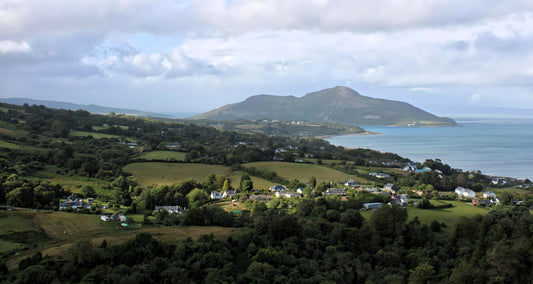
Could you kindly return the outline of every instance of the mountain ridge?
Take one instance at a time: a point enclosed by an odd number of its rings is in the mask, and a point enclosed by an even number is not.
[[[404,102],[369,97],[361,95],[355,90],[342,86],[331,88],[309,93],[301,97],[290,96],[260,95],[252,96],[239,103],[229,104],[193,117],[199,119],[225,120],[246,119],[252,120],[266,118],[282,120],[293,120],[323,123],[338,123],[346,125],[379,125],[402,126],[414,125],[419,126],[446,126],[457,125],[453,118],[439,117],[409,104]]]
[[[167,114],[157,113],[139,110],[122,108],[101,106],[93,104],[86,105],[78,104],[67,102],[47,100],[42,100],[27,98],[0,98],[0,102],[5,103],[17,105],[21,105],[25,104],[32,105],[43,105],[50,108],[63,109],[73,110],[73,111],[82,109],[95,114],[109,114],[110,112],[114,112],[118,114],[137,115],[135,116],[151,117],[174,118],[184,118],[193,115],[189,113],[183,113]]]

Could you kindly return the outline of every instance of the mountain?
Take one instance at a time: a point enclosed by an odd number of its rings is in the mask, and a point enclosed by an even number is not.
[[[61,109],[74,110],[78,110],[82,109],[95,114],[109,114],[110,112],[114,112],[117,114],[123,114],[139,116],[150,117],[169,117],[170,115],[148,112],[138,110],[128,109],[109,107],[100,106],[91,104],[89,105],[81,105],[72,103],[56,101],[41,100],[37,100],[28,98],[0,98],[0,102],[5,103],[16,105],[21,105],[25,104],[32,105],[43,105],[49,108]]]
[[[453,119],[436,116],[404,102],[373,98],[361,95],[348,87],[339,86],[315,92],[309,93],[302,97],[286,96],[260,95],[250,97],[242,102],[228,105],[193,117],[197,119],[228,120],[243,119],[250,119],[250,120],[267,118],[279,120],[291,120],[324,123],[338,123],[346,125],[377,125],[406,126],[410,125],[421,126],[451,126],[457,124]]]

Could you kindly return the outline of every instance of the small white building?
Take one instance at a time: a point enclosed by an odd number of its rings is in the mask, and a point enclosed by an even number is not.
[[[222,199],[224,197],[222,192],[218,192],[215,191],[211,192],[211,196],[210,194],[211,199],[216,200]]]
[[[368,209],[375,209],[379,208],[384,204],[377,202],[379,203],[364,203],[362,204],[363,208],[363,209],[367,210]]]
[[[275,185],[269,188],[272,192],[286,191],[288,190],[287,187],[286,187],[282,185]]]
[[[298,193],[287,191],[282,191],[280,192],[276,192],[275,195],[276,197],[289,198],[301,198],[302,196]]]
[[[227,190],[225,191],[224,191],[223,195],[224,199],[226,197],[234,198],[237,193],[236,190]]]
[[[475,193],[473,190],[466,188],[461,187],[457,187],[455,190],[455,191],[459,196],[460,197],[471,198],[475,198]]]
[[[496,198],[496,194],[494,192],[490,191],[485,191],[483,194],[483,198],[489,199],[493,199]]]
[[[120,221],[124,222],[127,221],[127,217],[125,215],[121,214],[119,214],[119,217]]]
[[[354,179],[349,179],[344,185],[347,187],[356,188],[354,187],[358,186],[358,183],[353,180]]]
[[[100,217],[102,221],[107,222],[111,220],[109,216],[103,215],[100,216]]]

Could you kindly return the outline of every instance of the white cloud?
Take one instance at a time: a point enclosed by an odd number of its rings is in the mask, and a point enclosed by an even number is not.
[[[7,40],[2,40],[4,41],[0,41],[0,54],[10,54],[25,53],[29,53],[31,52],[31,48],[29,44],[28,43],[24,41],[20,42],[16,42]]]

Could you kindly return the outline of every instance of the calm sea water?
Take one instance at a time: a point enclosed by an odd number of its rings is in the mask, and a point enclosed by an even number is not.
[[[382,135],[361,135],[339,136],[327,139],[331,144],[355,148],[368,148],[385,152],[393,152],[417,162],[422,162],[428,159],[439,159],[453,167],[465,170],[480,170],[483,174],[533,179],[533,118],[463,118],[454,119],[462,126],[456,127],[439,127],[433,128],[362,126],[367,130],[380,133]]]

